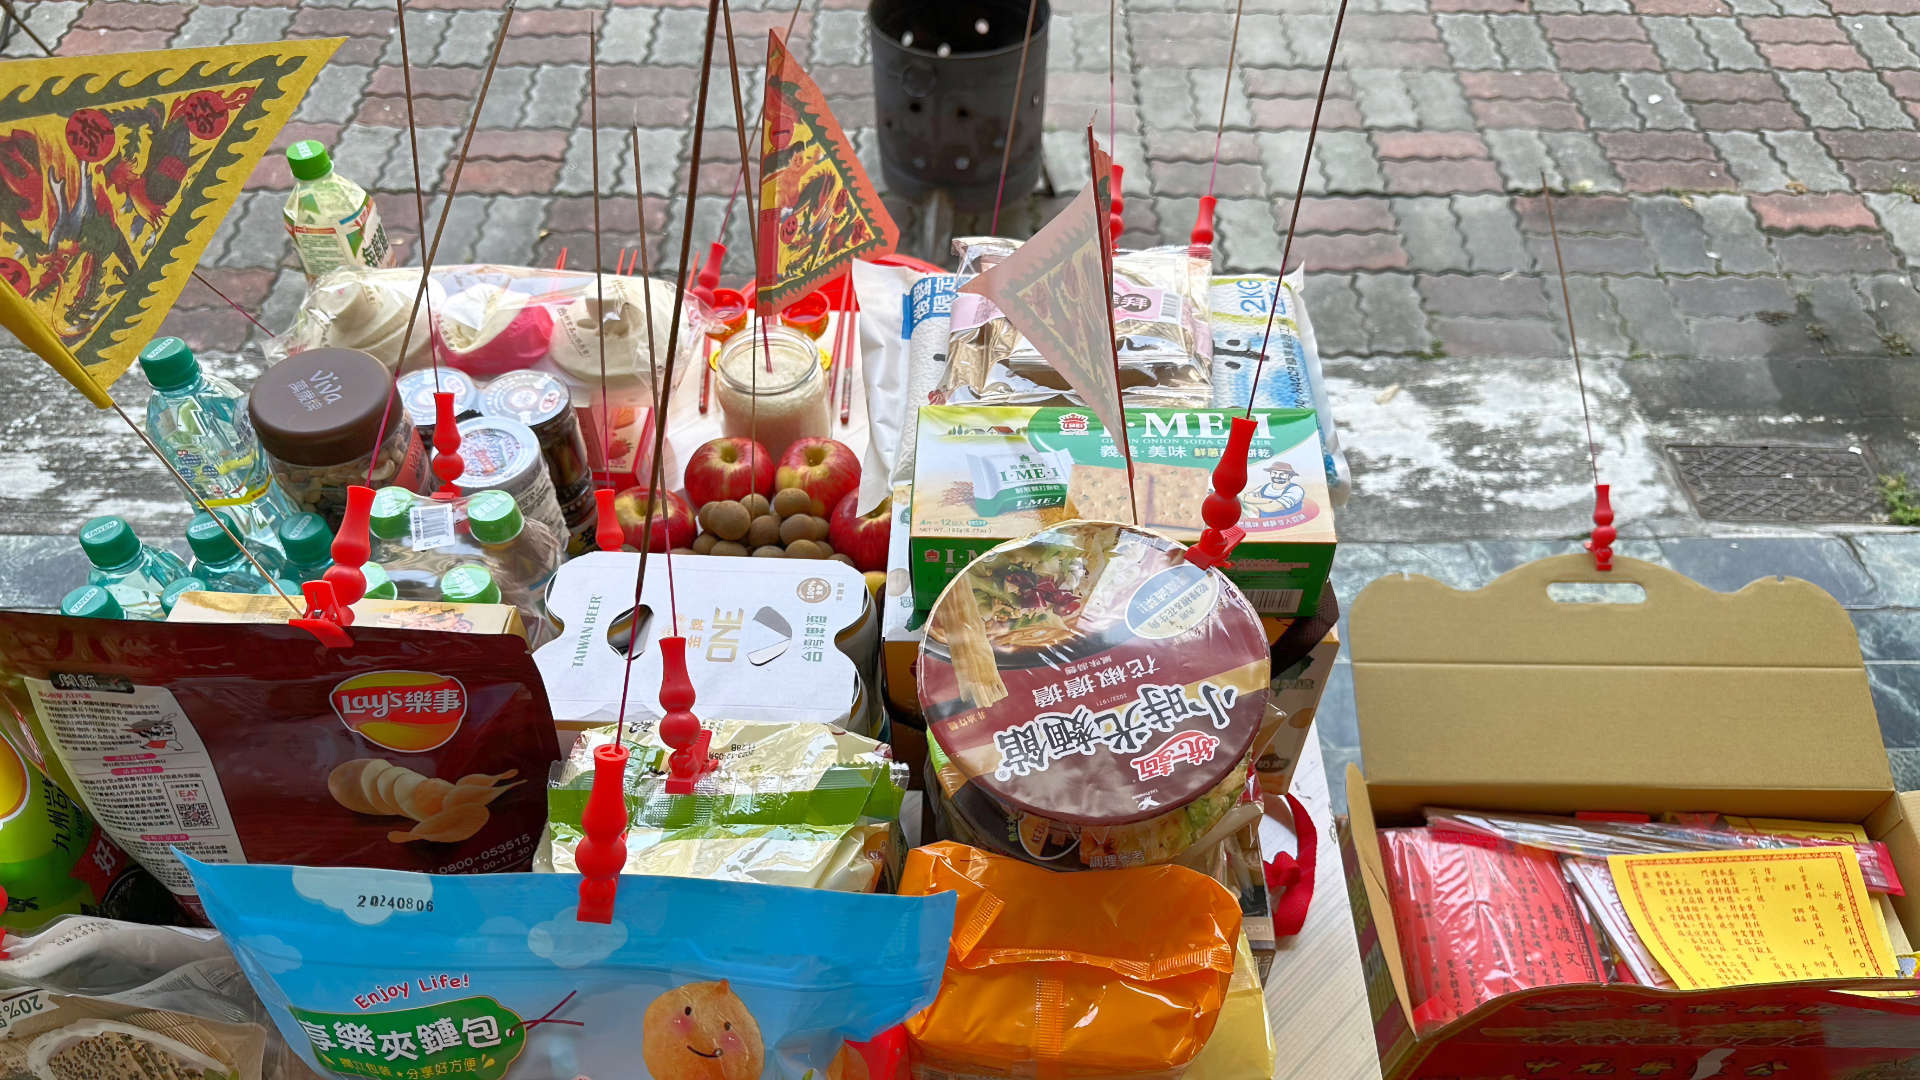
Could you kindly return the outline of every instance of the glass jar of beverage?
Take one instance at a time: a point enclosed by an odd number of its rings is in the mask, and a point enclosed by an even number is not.
[[[717,397],[724,413],[723,429],[728,436],[754,438],[777,461],[789,445],[803,438],[830,435],[828,395],[818,347],[810,337],[787,328],[754,326],[735,335],[724,344],[717,361]]]

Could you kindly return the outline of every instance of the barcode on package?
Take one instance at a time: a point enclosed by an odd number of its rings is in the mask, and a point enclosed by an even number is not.
[[[413,507],[410,512],[410,546],[415,550],[427,550],[449,545],[455,541],[453,508],[449,503]]]
[[[1244,593],[1257,612],[1264,613],[1292,613],[1298,609],[1302,601],[1303,589],[1267,589],[1265,590],[1248,590]]]

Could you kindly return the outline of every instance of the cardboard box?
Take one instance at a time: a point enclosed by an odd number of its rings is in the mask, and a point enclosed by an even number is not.
[[[1723,595],[1650,563],[1616,557],[1612,574],[1597,574],[1589,555],[1569,555],[1521,566],[1478,592],[1460,592],[1424,577],[1398,575],[1374,581],[1350,607],[1352,663],[1365,774],[1349,767],[1346,863],[1385,1080],[1512,1076],[1556,1080],[1589,1077],[1840,1077],[1864,1080],[1920,1075],[1920,1003],[1841,992],[1832,984],[1791,983],[1682,993],[1619,985],[1541,988],[1505,995],[1420,1038],[1414,1034],[1406,974],[1387,896],[1377,828],[1418,823],[1423,804],[1545,813],[1698,811],[1860,823],[1888,848],[1909,889],[1920,882],[1920,795],[1895,793],[1853,626],[1835,599],[1805,581],[1772,578]],[[1645,590],[1641,603],[1561,602],[1548,589],[1565,581]],[[1920,927],[1920,890],[1892,901],[1908,932]],[[1849,988],[1920,987],[1916,982],[1855,981]]]
[[[915,600],[929,610],[946,584],[971,560],[996,545],[1072,518],[1132,522],[1125,459],[1096,416],[1082,409],[997,406],[927,406],[919,409],[910,534]],[[1258,410],[1240,524],[1248,532],[1226,571],[1263,616],[1296,617],[1316,612],[1337,541],[1314,412],[1310,410]],[[1237,409],[1128,409],[1129,442],[1135,465],[1133,488],[1141,525],[1182,543],[1197,541],[1204,524],[1199,512]]]
[[[890,706],[906,717],[919,721],[921,711],[915,674],[921,644],[924,640],[927,610],[917,605],[909,558],[912,487],[910,483],[894,484],[892,496],[893,517],[889,541],[886,587],[881,598],[881,624],[883,667],[886,698]]]
[[[751,721],[830,723],[867,736],[878,731],[879,701],[872,691],[879,627],[862,574],[839,562],[685,555],[673,559],[680,632],[687,640],[687,661],[699,715]],[[615,722],[627,673],[638,553],[592,552],[564,563],[550,582],[547,605],[560,630],[556,638],[534,650],[564,747],[582,730]],[[651,559],[643,588],[641,628],[627,695],[627,717],[660,716],[661,657],[654,643],[671,633],[673,605],[664,559]]]
[[[517,609],[506,604],[459,604],[440,601],[389,600],[364,598],[351,606],[356,626],[374,626],[462,633],[511,634],[525,639],[527,634]],[[180,623],[242,623],[285,622],[291,616],[285,602],[275,595],[188,592],[181,595],[165,621]]]
[[[1272,672],[1267,723],[1256,741],[1257,755],[1254,765],[1263,791],[1277,795],[1288,791],[1319,704],[1341,648],[1338,626],[1329,628],[1323,637],[1305,654],[1283,668],[1276,665]]]

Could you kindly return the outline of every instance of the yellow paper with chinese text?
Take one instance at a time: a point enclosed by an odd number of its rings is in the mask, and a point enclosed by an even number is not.
[[[1726,821],[1735,830],[1743,833],[1772,835],[1862,844],[1869,843],[1869,838],[1864,827],[1856,824],[1832,823],[1770,818],[1727,816]]]
[[[1893,977],[1899,973],[1884,929],[1875,916],[1853,849],[1837,847],[1611,856],[1607,862],[1634,930],[1680,989],[1693,990],[1771,982],[1850,977]]]

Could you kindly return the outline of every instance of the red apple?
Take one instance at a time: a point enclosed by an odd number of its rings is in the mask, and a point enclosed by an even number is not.
[[[807,492],[813,501],[812,514],[825,517],[837,507],[845,494],[859,488],[861,463],[851,450],[842,443],[826,437],[808,437],[792,443],[781,458],[775,477],[775,491],[796,487]]]
[[[672,547],[689,547],[699,533],[694,516],[686,501],[671,492],[661,492],[659,506],[652,510],[653,524],[651,541],[653,552],[663,552]],[[647,518],[653,505],[652,492],[644,486],[632,486],[617,494],[614,501],[616,515],[624,533],[627,546],[640,551],[647,543]]]
[[[771,496],[774,491],[775,461],[765,448],[753,440],[736,437],[725,437],[712,440],[699,447],[689,459],[684,476],[687,498],[693,506],[704,506],[709,502],[739,499],[754,493]]]
[[[835,552],[848,554],[857,569],[865,573],[882,572],[886,569],[892,514],[890,497],[865,516],[857,513],[858,492],[854,491],[844,495],[837,504],[829,523],[829,541]]]

